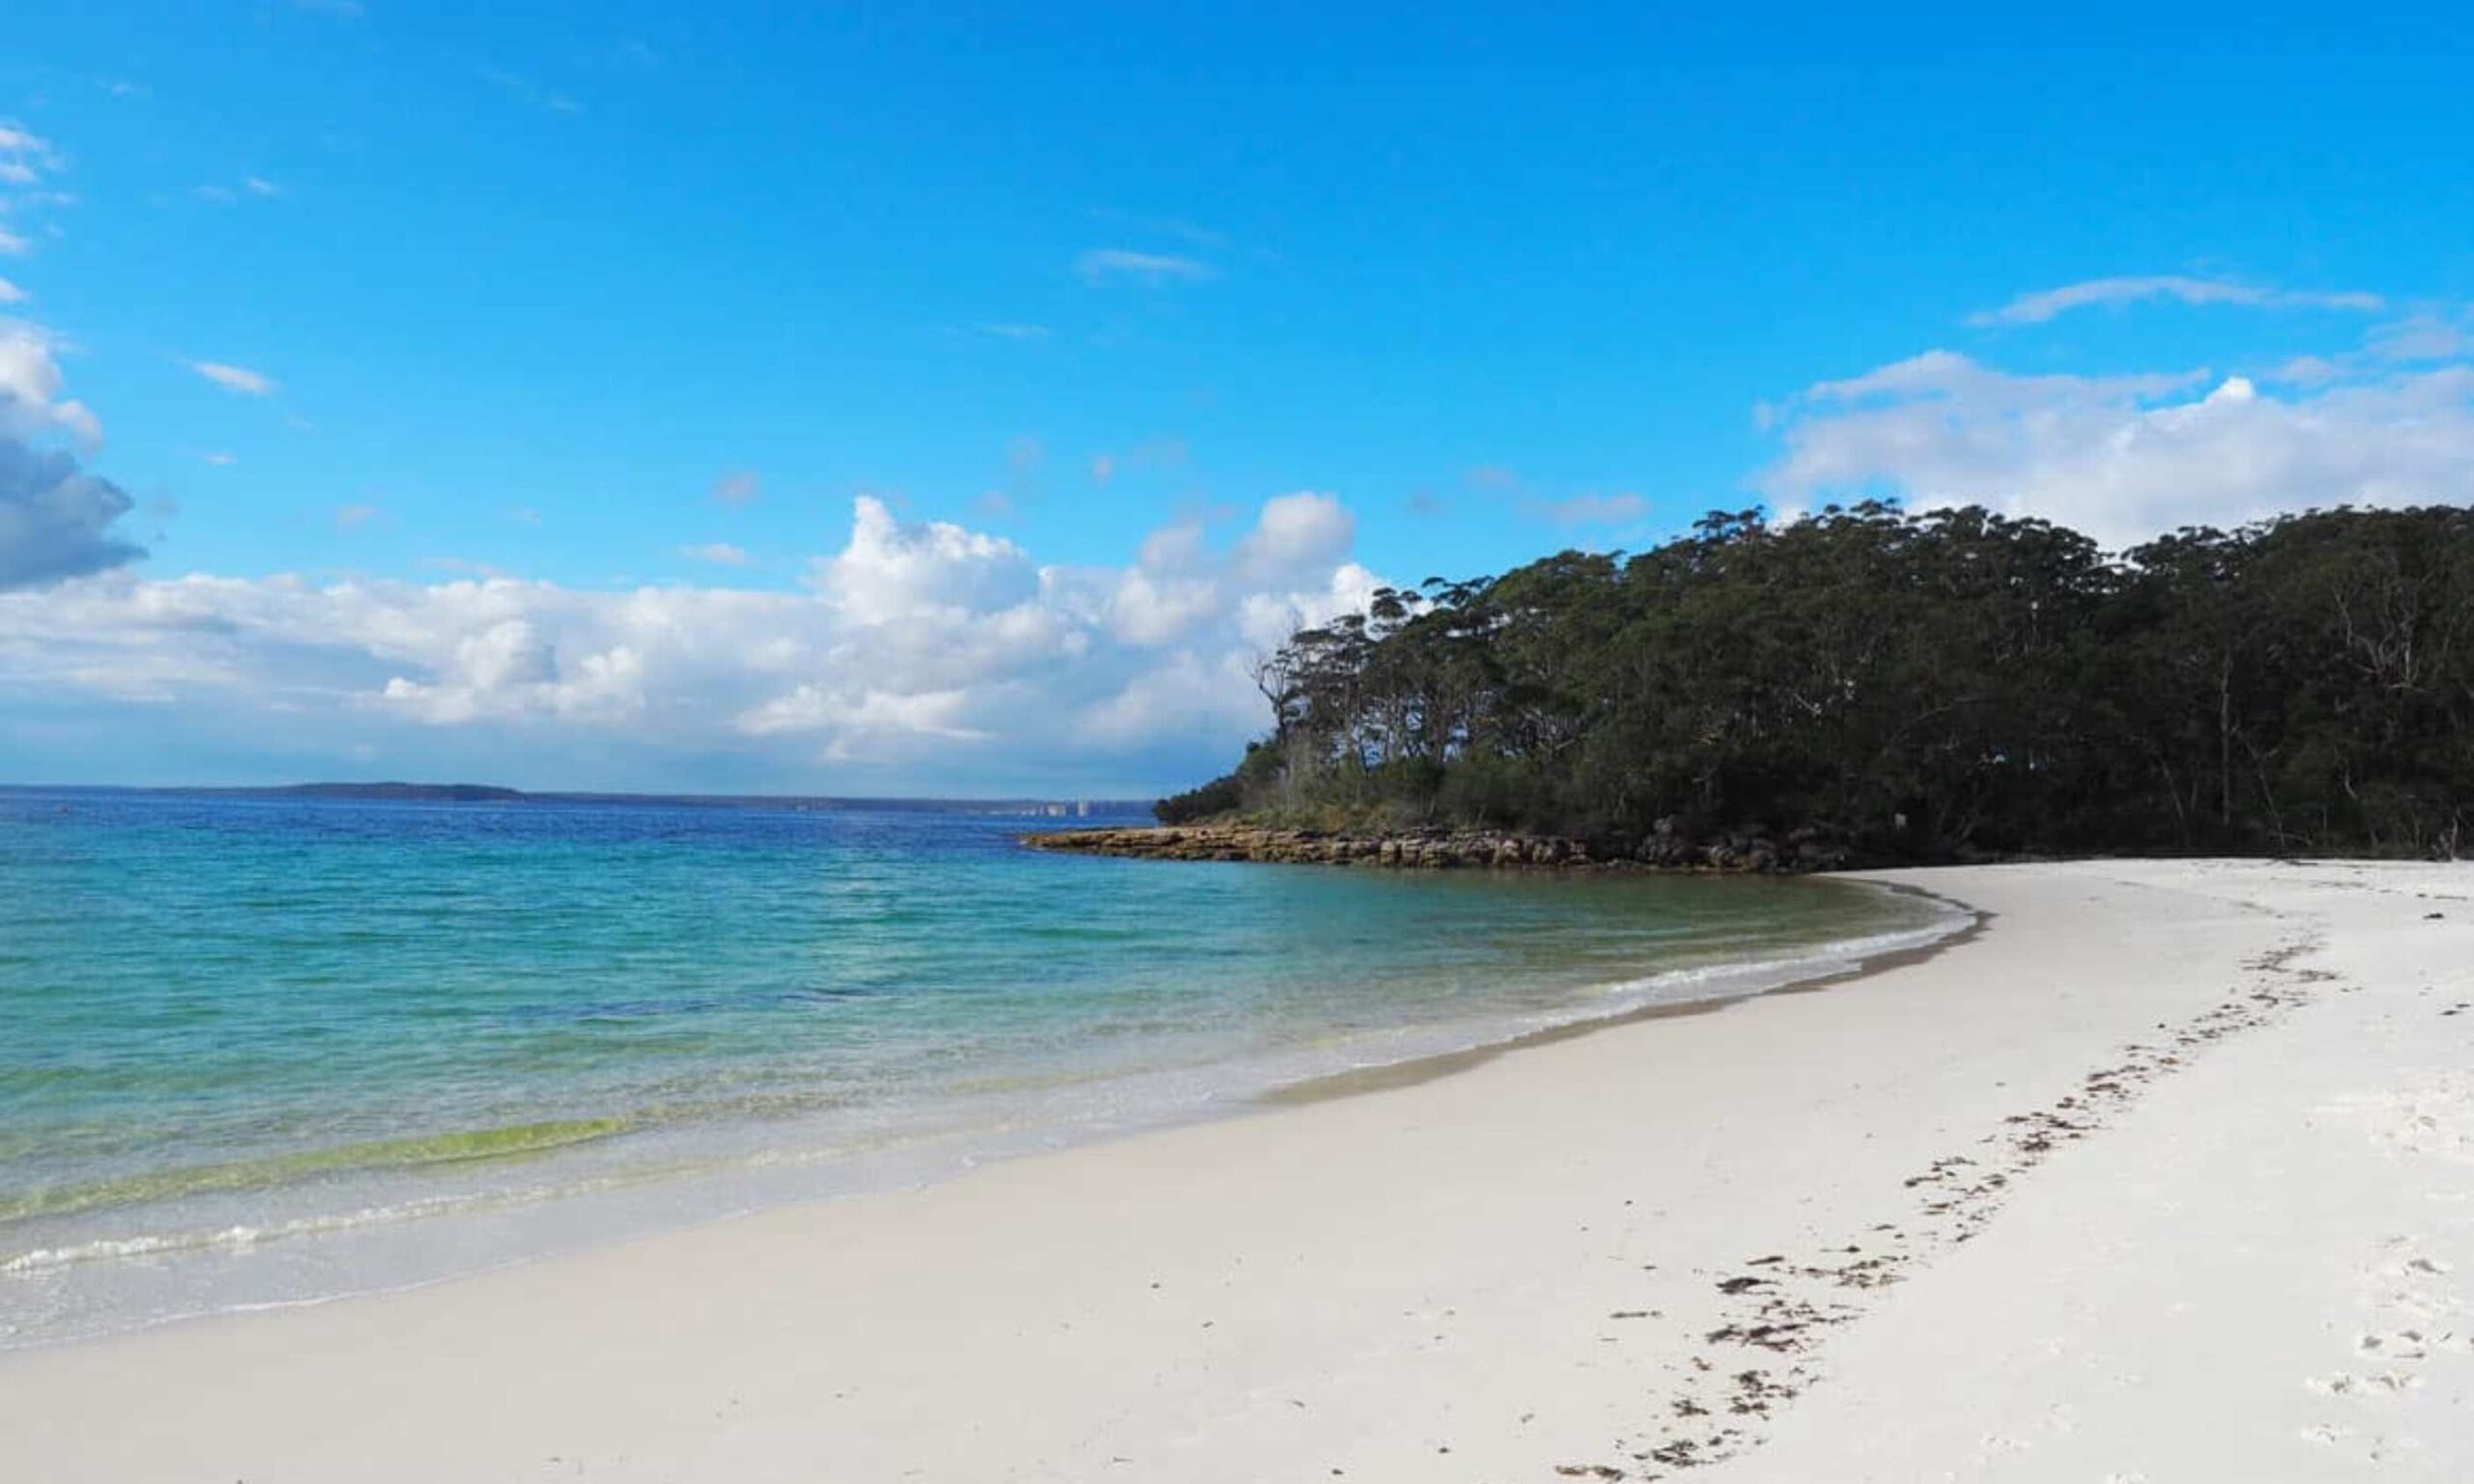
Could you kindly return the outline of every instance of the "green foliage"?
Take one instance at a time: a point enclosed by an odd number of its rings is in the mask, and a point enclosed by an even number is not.
[[[1162,823],[1171,825],[1183,824],[1237,811],[1244,806],[1247,798],[1234,773],[1211,781],[1193,789],[1156,801],[1153,807],[1154,815]]]
[[[2229,532],[2188,528],[2112,559],[2076,531],[1972,508],[1917,514],[1869,501],[1775,528],[1755,512],[1712,513],[1685,537],[1638,556],[1563,553],[1491,579],[1378,592],[1366,613],[1299,633],[1261,668],[1274,727],[1234,774],[1159,806],[1164,820],[1227,813],[1475,825],[1622,840],[1667,820],[1692,830],[1820,828],[1874,860],[2091,850],[2455,853],[2474,791],[2474,510],[2316,511]]]
[[[1154,815],[1164,824],[1181,824],[1236,812],[1251,802],[1260,802],[1281,773],[1276,753],[1261,743],[1250,743],[1237,770],[1186,792],[1157,801],[1153,807]]]

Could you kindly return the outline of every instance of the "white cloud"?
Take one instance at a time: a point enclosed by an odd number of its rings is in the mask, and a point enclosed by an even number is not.
[[[829,755],[837,758],[853,756],[852,740],[912,736],[955,740],[982,740],[991,734],[964,723],[973,710],[973,697],[966,689],[951,689],[906,693],[862,685],[848,691],[836,691],[806,682],[741,714],[735,725],[748,736],[821,732],[833,734],[838,750]]]
[[[1968,323],[1980,327],[2044,323],[2075,309],[2095,306],[2117,306],[2149,300],[2169,299],[2195,305],[2222,304],[2262,308],[2309,308],[2375,312],[2384,306],[2381,297],[2371,293],[2292,291],[2223,280],[2177,275],[2103,277],[2022,295],[1999,308],[1971,315]]]
[[[216,385],[235,393],[262,398],[276,389],[276,384],[263,373],[229,363],[193,359],[183,362],[193,372]]]
[[[874,625],[911,619],[996,613],[1023,603],[1037,590],[1039,576],[1025,552],[1011,541],[940,521],[905,527],[877,498],[862,496],[854,500],[854,523],[849,542],[841,554],[816,562],[812,585],[858,623]]]
[[[0,594],[0,692],[104,702],[140,700],[239,727],[276,711],[359,744],[402,738],[407,728],[446,728],[552,771],[583,735],[692,758],[739,754],[789,773],[824,763],[941,787],[1033,770],[1050,777],[1180,782],[1223,766],[1266,719],[1244,671],[1248,655],[1367,597],[1375,579],[1330,544],[1346,512],[1316,495],[1270,502],[1245,538],[1219,553],[1187,526],[1146,543],[1141,566],[1120,570],[1042,566],[1012,542],[943,522],[904,523],[876,499],[856,500],[848,541],[816,563],[810,591],[676,585],[609,592],[498,577],[430,583],[190,576],[148,583],[123,571],[75,579],[35,594]],[[1173,616],[1151,621],[1136,613],[1140,584],[1176,587]],[[1244,572],[1268,553],[1292,567],[1278,584],[1249,581]]]
[[[754,471],[740,470],[727,471],[717,477],[709,489],[709,496],[716,502],[733,506],[745,505],[755,500],[761,493],[761,477]]]
[[[2474,309],[2422,309],[2373,330],[2369,343],[2370,354],[2381,360],[2406,362],[2474,358]]]
[[[58,397],[63,379],[54,355],[55,344],[46,331],[27,322],[0,319],[0,436],[27,439],[64,433],[88,449],[101,444],[102,427],[83,402]]]
[[[367,503],[349,503],[337,507],[333,515],[333,523],[338,530],[352,530],[381,519],[384,513],[381,507]]]
[[[2204,372],[2104,377],[2010,375],[1946,352],[1932,352],[1850,380],[1812,386],[1782,411],[1779,430],[1786,451],[1754,477],[1753,486],[1787,514],[1822,499],[1894,493],[1918,509],[1968,503],[2056,520],[2117,548],[2191,524],[2228,525],[2307,506],[2463,501],[2474,485],[2474,365],[2359,372],[2323,360],[2314,378],[2290,378],[2273,392],[2243,377],[2214,378]]]
[[[193,195],[214,204],[228,206],[240,204],[245,196],[263,200],[279,198],[285,193],[280,186],[263,177],[254,174],[244,176],[238,186],[213,181],[193,187]]]
[[[0,278],[0,305],[12,305],[25,303],[30,298],[28,293],[16,284],[5,278]]]
[[[63,159],[51,141],[14,120],[0,119],[0,187],[11,188],[0,199],[0,211],[26,213],[73,204],[76,197],[46,183],[63,168]],[[0,220],[0,257],[26,257],[34,251],[34,241],[27,233]],[[22,291],[0,293],[0,303],[23,302]]]
[[[720,565],[742,566],[749,562],[748,553],[736,546],[726,541],[681,547],[679,555],[694,560]]]
[[[1352,561],[1337,566],[1319,589],[1248,593],[1239,603],[1238,627],[1250,654],[1270,652],[1299,627],[1323,622],[1340,614],[1365,610],[1382,581],[1368,569]]]
[[[1239,736],[1261,728],[1263,704],[1248,673],[1247,655],[1228,650],[1213,661],[1190,649],[1179,649],[1157,668],[1135,674],[1117,693],[1091,705],[1077,718],[1076,732],[1088,745],[1099,747],[1137,745],[1154,741],[1165,731],[1181,730],[1203,738],[1215,733]]]
[[[1236,566],[1240,579],[1257,584],[1292,581],[1303,574],[1329,569],[1345,556],[1354,541],[1355,520],[1336,497],[1304,490],[1266,500],[1254,527],[1238,546]]]
[[[2102,397],[2155,397],[2172,393],[2206,380],[2205,370],[2093,378],[2065,374],[2020,377],[1983,368],[1965,356],[1936,349],[1849,379],[1819,382],[1800,394],[1805,404],[1857,404],[1935,396],[1954,396],[2021,407],[2080,395]],[[1782,418],[1793,415],[1794,408],[1778,410]]]
[[[1077,260],[1076,269],[1084,281],[1095,285],[1115,281],[1129,280],[1156,286],[1176,282],[1201,282],[1217,277],[1217,271],[1204,262],[1177,255],[1151,253],[1120,248],[1085,250]]]
[[[14,121],[0,119],[0,184],[20,186],[35,186],[46,174],[55,173],[62,167],[59,154],[50,141]]]

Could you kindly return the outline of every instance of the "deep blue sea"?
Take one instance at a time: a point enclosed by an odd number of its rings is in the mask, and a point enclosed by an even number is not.
[[[1827,880],[1568,877],[1096,860],[1026,851],[1016,837],[1044,821],[985,813],[594,803],[429,804],[0,789],[0,1348],[429,1279],[730,1211],[943,1176],[979,1159],[1237,1109],[1282,1083],[1478,1044],[1656,1002],[1749,992],[1931,938],[1955,925],[1937,903]]]

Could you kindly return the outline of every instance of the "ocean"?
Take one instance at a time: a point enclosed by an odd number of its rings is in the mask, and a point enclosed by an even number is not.
[[[538,802],[443,803],[0,789],[0,1348],[44,1343],[201,1314],[402,1286],[740,1210],[936,1179],[989,1158],[1244,1109],[1271,1090],[1334,1073],[1471,1047],[1655,1004],[1750,993],[1937,938],[1964,920],[1931,899],[1825,879],[1519,875],[1105,860],[1027,851],[1016,838],[1042,820],[977,811]]]

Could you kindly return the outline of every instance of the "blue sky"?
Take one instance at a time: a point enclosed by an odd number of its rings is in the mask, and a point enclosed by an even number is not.
[[[1280,626],[1350,603],[1371,582],[1486,572],[1568,545],[1640,547],[1715,505],[1795,508],[1844,492],[1971,499],[2070,521],[2110,541],[2317,502],[2466,499],[2472,481],[2474,27],[2462,16],[2072,10],[2020,19],[1933,11],[1679,16],[1631,6],[1539,16],[1445,8],[1104,8],[531,6],[519,16],[388,3],[17,6],[0,56],[1,431],[30,458],[0,510],[0,779],[176,781],[449,774],[546,786],[1138,791],[1189,783],[1222,763],[1251,724],[1242,659]]]

